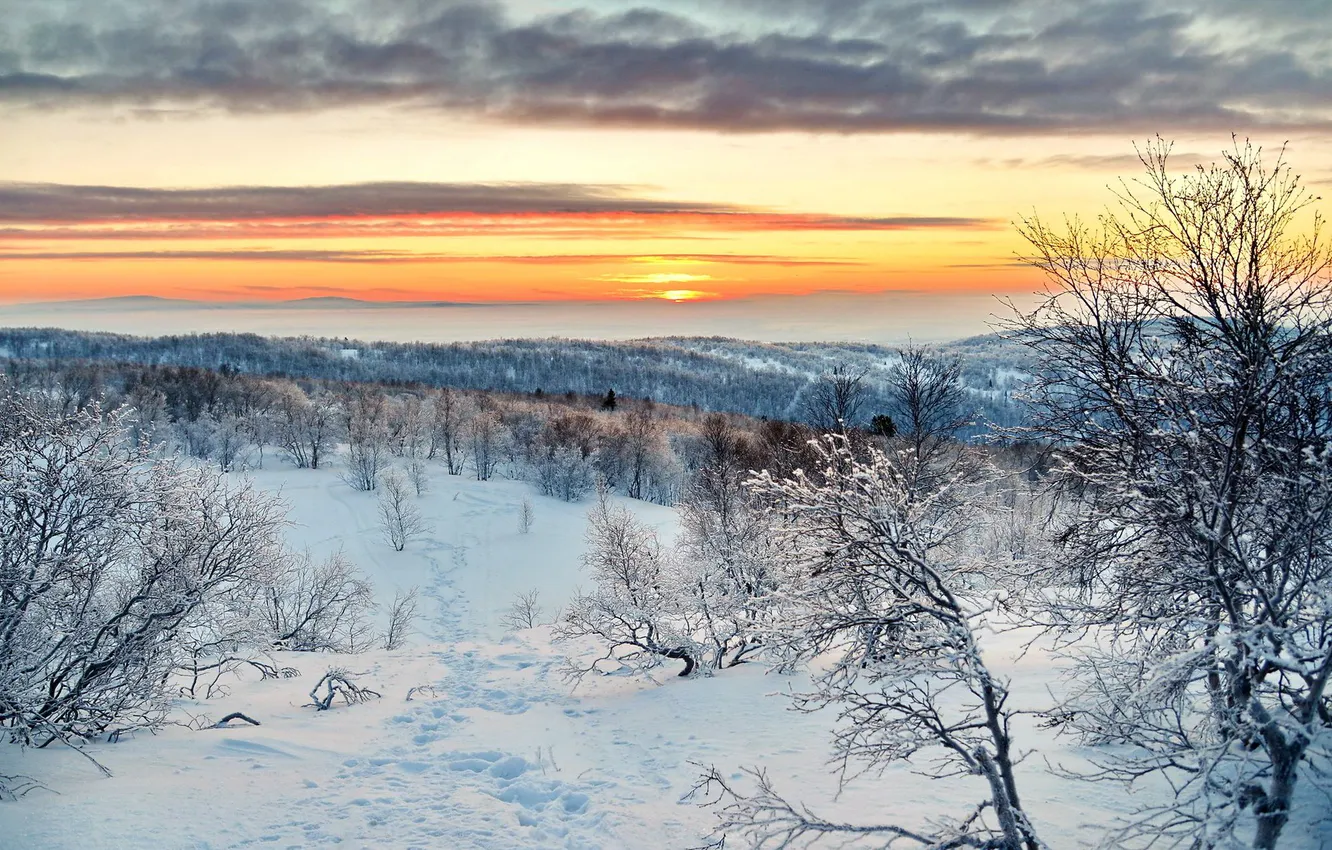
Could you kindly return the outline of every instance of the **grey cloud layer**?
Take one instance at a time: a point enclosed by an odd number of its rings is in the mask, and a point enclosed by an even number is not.
[[[288,187],[248,186],[187,189],[164,189],[36,183],[0,183],[0,221],[45,223],[95,221],[246,220],[374,216],[399,216],[463,213],[497,214],[578,212],[583,213],[635,212],[640,213],[735,213],[735,207],[706,204],[683,204],[633,197],[626,186],[547,183],[489,184],[407,182],[377,182],[340,185]]]
[[[454,255],[375,250],[198,250],[9,252],[0,246],[0,262],[31,260],[221,260],[236,261],[348,263],[352,264],[443,263],[557,265],[603,263],[638,263],[650,260],[702,264],[757,266],[803,266],[850,267],[865,265],[859,261],[796,258],[778,255],[729,254],[686,254],[642,255],[631,254],[481,255]]]
[[[1332,120],[1332,29],[1324,2],[1273,0],[1260,4],[1221,0],[1083,0],[717,0],[713,3],[653,0],[626,12],[579,11],[532,19],[502,5],[421,0],[412,3],[312,2],[305,0],[143,0],[118,5],[108,0],[11,0],[15,11],[0,20],[0,103],[53,106],[106,102],[134,107],[285,111],[367,104],[410,104],[522,122],[707,128],[732,131],[794,130],[877,131],[942,129],[987,132],[1028,132],[1042,129],[1324,127]]]
[[[632,186],[534,183],[495,184],[388,182],[292,187],[252,186],[180,189],[0,182],[0,222],[12,225],[62,225],[57,237],[97,238],[98,233],[69,231],[71,226],[90,223],[253,222],[288,222],[356,219],[466,216],[661,215],[700,215],[720,224],[731,221],[739,228],[754,226],[763,229],[887,230],[933,228],[988,228],[996,225],[991,219],[947,216],[900,216],[866,217],[780,212],[718,204],[655,200],[631,195]],[[46,237],[45,229],[0,228],[2,238]],[[136,236],[197,236],[186,229],[180,232],[130,233]],[[114,238],[117,229],[105,233]]]

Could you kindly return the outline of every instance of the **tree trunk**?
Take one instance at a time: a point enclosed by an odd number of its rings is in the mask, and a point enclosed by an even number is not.
[[[974,755],[991,788],[992,800],[1004,837],[1003,850],[1022,850],[1023,842],[1023,830],[1020,829],[1017,816],[1010,801],[1007,789],[992,756],[982,747],[978,747]]]

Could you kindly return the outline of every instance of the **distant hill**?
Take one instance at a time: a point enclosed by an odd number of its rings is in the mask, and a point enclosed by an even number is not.
[[[662,337],[619,342],[559,339],[520,339],[442,344],[398,343],[305,337],[278,338],[232,333],[140,337],[99,332],[0,328],[0,357],[33,360],[79,360],[235,369],[249,374],[355,381],[373,381],[507,391],[598,394],[612,388],[622,396],[648,397],[665,403],[779,419],[801,420],[807,395],[819,376],[839,363],[864,372],[869,397],[864,416],[893,412],[883,379],[897,357],[894,349],[877,345],[849,343],[758,343],[719,337]],[[964,359],[964,379],[982,419],[1003,425],[1017,424],[1024,416],[1012,394],[1027,374],[1024,351],[994,335],[967,339],[940,347]]]

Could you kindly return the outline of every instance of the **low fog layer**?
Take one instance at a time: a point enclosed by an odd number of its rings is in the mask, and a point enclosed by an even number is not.
[[[748,339],[792,341],[854,341],[886,344],[945,341],[990,332],[995,318],[1009,315],[1004,300],[989,294],[943,295],[905,292],[865,295],[833,294],[687,303],[652,301],[523,303],[519,304],[378,306],[357,302],[315,301],[265,305],[227,305],[153,299],[110,299],[102,301],[0,305],[0,326],[45,326],[149,335],[172,333],[236,331],[273,335],[309,335],[398,341],[446,342],[506,338],[562,336],[599,339],[624,339],[664,335],[718,335]],[[1013,300],[1026,308],[1031,298],[1020,297]]]

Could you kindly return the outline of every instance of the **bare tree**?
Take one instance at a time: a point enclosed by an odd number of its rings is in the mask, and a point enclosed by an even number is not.
[[[382,486],[378,504],[378,511],[381,531],[384,537],[396,551],[402,551],[408,543],[429,531],[430,527],[413,501],[407,480],[395,470],[391,469],[380,477]]]
[[[716,516],[719,523],[726,527],[730,522],[732,513],[739,508],[743,499],[742,484],[755,464],[744,434],[723,414],[711,414],[703,422],[699,439],[695,470],[688,483],[686,496],[690,502],[703,508]]]
[[[293,386],[279,398],[278,406],[279,438],[281,448],[298,468],[318,469],[334,450],[334,440],[337,430],[336,407],[335,401],[325,394],[317,394],[311,397],[306,396],[298,387]]]
[[[886,382],[889,395],[894,404],[896,415],[893,420],[897,434],[911,445],[917,465],[928,465],[935,454],[968,423],[967,394],[961,383],[962,363],[959,357],[942,355],[920,346],[911,345],[898,350],[899,360],[889,369]]]
[[[342,553],[338,552],[317,563],[307,554],[293,559],[265,589],[262,597],[263,615],[270,641],[275,648],[299,651],[355,652],[368,648],[371,638],[371,628],[366,618],[374,606],[372,588],[358,573]]]
[[[516,631],[534,628],[538,624],[541,611],[538,591],[534,589],[519,595],[515,598],[508,611],[501,619],[501,624],[512,631]]]
[[[655,457],[662,452],[660,426],[655,418],[652,406],[646,403],[632,409],[624,418],[623,429],[627,459],[627,493],[631,498],[643,499]]]
[[[591,512],[584,566],[591,572],[596,590],[573,598],[556,630],[557,638],[593,638],[603,645],[605,653],[591,661],[570,668],[575,679],[590,672],[603,672],[606,664],[646,671],[669,659],[684,661],[681,677],[694,674],[703,662],[704,648],[696,638],[699,625],[696,609],[685,602],[674,562],[653,531],[643,526],[627,509],[611,505],[609,494],[602,490],[597,507]]]
[[[466,426],[468,444],[477,480],[488,480],[495,472],[500,460],[503,437],[503,426],[497,414],[492,411],[481,411],[472,416]]]
[[[530,498],[524,497],[519,509],[519,532],[522,534],[527,534],[531,531],[534,520],[534,510]]]
[[[464,428],[470,416],[470,410],[464,405],[456,392],[445,386],[434,399],[428,456],[432,458],[442,456],[448,473],[452,475],[462,474],[466,454],[463,447],[464,439]]]
[[[344,397],[342,406],[345,413],[348,450],[343,480],[356,490],[367,492],[374,490],[389,462],[389,436],[386,421],[386,403],[383,393],[362,388]]]
[[[407,591],[397,593],[390,608],[388,624],[383,637],[384,648],[391,651],[401,648],[411,630],[417,614],[417,589],[413,587]]]
[[[720,830],[766,848],[808,847],[824,839],[842,841],[859,836],[881,836],[893,846],[909,844],[923,848],[986,847],[998,850],[1037,850],[1041,845],[1018,795],[1007,682],[989,670],[977,641],[977,632],[992,606],[978,590],[991,567],[955,547],[961,529],[975,514],[955,510],[955,498],[916,490],[893,457],[869,448],[866,461],[856,458],[844,437],[830,434],[819,447],[824,461],[821,484],[800,472],[783,481],[764,473],[753,482],[754,490],[771,501],[779,518],[781,591],[774,605],[771,643],[788,663],[832,656],[832,665],[813,674],[813,692],[796,696],[796,707],[809,712],[832,706],[843,722],[834,739],[844,782],[854,762],[869,769],[927,754],[937,755],[936,774],[976,776],[983,791],[956,816],[932,828],[832,823],[781,797],[761,771],[752,772],[758,791],[745,793],[712,769],[695,790],[722,804]],[[970,488],[970,482],[956,482],[948,488]]]
[[[1211,848],[1236,841],[1273,849],[1289,819],[1297,781],[1329,721],[1327,684],[1332,672],[1332,403],[1327,383],[1332,367],[1332,259],[1316,216],[1298,236],[1291,234],[1312,200],[1280,156],[1269,166],[1256,148],[1237,144],[1216,164],[1179,178],[1169,173],[1169,146],[1159,140],[1141,151],[1146,178],[1121,188],[1118,209],[1102,217],[1098,230],[1075,221],[1059,231],[1034,218],[1021,227],[1050,283],[1049,299],[1034,313],[1016,320],[1013,332],[1043,367],[1032,393],[1040,420],[1037,433],[1062,446],[1062,477],[1075,486],[1077,513],[1060,534],[1064,557],[1047,584],[1074,589],[1060,598],[1051,623],[1072,636],[1085,636],[1083,688],[1068,713],[1073,726],[1097,740],[1129,745],[1101,763],[1099,779],[1164,775],[1176,792],[1173,801],[1139,813],[1118,840]]]
[[[864,382],[865,372],[855,370],[847,364],[840,362],[814,381],[805,402],[806,420],[820,433],[830,433],[845,434],[859,423],[866,392]]]

